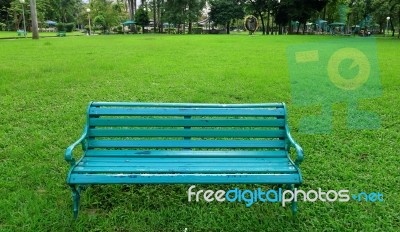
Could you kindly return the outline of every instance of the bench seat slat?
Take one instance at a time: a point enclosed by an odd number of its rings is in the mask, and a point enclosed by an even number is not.
[[[139,119],[129,118],[89,118],[89,125],[94,126],[123,126],[162,127],[166,126],[167,127],[280,127],[284,126],[284,119],[189,119],[191,120],[183,119],[165,119],[143,118]]]
[[[69,183],[76,184],[297,184],[301,183],[301,179],[300,175],[296,173],[290,174],[282,174],[278,175],[274,174],[122,174],[118,175],[112,174],[78,174],[72,173],[69,178]]]
[[[285,148],[285,140],[89,140],[88,144],[89,148]]]
[[[221,104],[189,103],[154,103],[132,102],[92,102],[91,105],[93,107],[136,107],[172,107],[183,108],[181,107],[188,108],[269,108],[274,107],[279,108],[283,108],[283,103],[265,103],[243,104]]]
[[[131,108],[99,108],[93,107],[89,109],[89,115],[94,116],[159,116],[253,116],[251,117],[260,116],[284,116],[285,111],[281,108],[272,109],[234,108],[217,108],[219,109],[211,108],[143,108],[139,109]]]
[[[278,173],[276,174],[285,173],[295,173],[298,171],[293,167],[278,165],[272,165],[270,164],[262,166],[260,165],[256,166],[252,166],[251,168],[245,166],[229,165],[210,166],[206,165],[202,166],[194,166],[194,164],[191,166],[183,164],[179,166],[175,165],[151,165],[140,164],[142,165],[130,166],[122,166],[118,167],[108,166],[92,166],[88,167],[84,166],[78,166],[74,169],[73,173],[141,173],[267,173]]]
[[[86,157],[181,157],[179,158],[191,157],[196,158],[194,157],[205,158],[209,157],[220,158],[241,157],[256,158],[264,158],[262,157],[274,158],[287,157],[287,152],[283,150],[269,151],[207,151],[185,150],[180,151],[168,150],[88,150],[85,154]]]
[[[136,157],[132,158],[122,157],[84,157],[78,165],[91,166],[100,166],[115,165],[128,166],[134,164],[145,163],[166,164],[164,163],[179,165],[182,163],[191,164],[189,163],[199,164],[216,165],[224,163],[228,163],[230,164],[235,163],[236,166],[241,163],[245,164],[249,163],[257,165],[257,163],[266,163],[264,162],[281,164],[282,163],[289,163],[289,159],[287,157],[283,158],[254,158],[242,157],[220,158],[211,158],[207,157],[203,158],[173,157],[166,157],[162,158],[158,157]]]
[[[188,130],[180,129],[143,129],[139,130],[129,129],[89,129],[89,136],[98,137],[220,137],[243,138],[282,138],[286,135],[284,130],[216,130],[206,130],[192,129]]]
[[[297,170],[287,157],[283,158],[205,158],[127,158],[91,157],[85,157],[78,163],[73,172],[86,173],[194,173],[198,172],[203,173],[257,173],[261,172],[280,173],[290,173],[297,172]]]

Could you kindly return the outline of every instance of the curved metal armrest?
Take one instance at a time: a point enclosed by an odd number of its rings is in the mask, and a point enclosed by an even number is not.
[[[296,151],[297,155],[297,157],[295,161],[295,165],[299,166],[300,164],[304,159],[304,155],[303,150],[299,144],[295,142],[295,141],[292,137],[289,131],[287,129],[287,137],[290,143],[290,145],[294,147]]]
[[[82,136],[75,142],[66,149],[64,157],[66,161],[72,165],[76,164],[75,163],[75,160],[73,156],[72,157],[72,152],[75,147],[79,144],[83,142],[86,138],[87,134],[87,131],[86,128]]]

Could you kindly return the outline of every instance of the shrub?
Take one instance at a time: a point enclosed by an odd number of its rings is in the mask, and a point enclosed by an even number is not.
[[[123,32],[123,27],[120,25],[116,27],[116,32],[120,34],[124,33]]]
[[[68,32],[72,32],[75,28],[75,24],[73,23],[65,23],[65,30]]]
[[[166,33],[171,33],[175,34],[176,33],[176,29],[174,28],[166,28],[164,29]]]
[[[56,26],[57,30],[60,31],[65,31],[65,25],[62,23],[57,23]]]
[[[195,34],[201,34],[203,31],[202,27],[192,27],[192,33]]]
[[[5,31],[6,27],[6,24],[0,22],[0,31]]]
[[[60,31],[72,32],[75,28],[75,24],[73,23],[57,23],[56,26],[57,30]]]

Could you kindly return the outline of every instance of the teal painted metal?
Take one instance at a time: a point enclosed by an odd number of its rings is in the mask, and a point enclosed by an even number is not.
[[[84,157],[128,157],[126,158],[133,157],[158,157],[162,158],[177,157],[183,158],[190,157],[201,157],[208,158],[206,157],[223,158],[235,158],[239,157],[256,158],[272,158],[287,157],[287,152],[282,150],[264,151],[248,151],[244,150],[238,151],[200,151],[199,150],[193,151],[167,150],[154,150],[150,151],[146,150],[87,150]]]
[[[281,130],[240,130],[234,129],[226,130],[194,129],[190,129],[190,127],[186,127],[182,130],[183,129],[137,129],[133,130],[127,129],[89,129],[89,135],[95,137],[221,137],[244,138],[284,138],[287,131]]]
[[[169,118],[171,119],[160,118],[162,119],[146,118],[139,119],[131,118],[110,118],[105,117],[101,118],[90,118],[88,123],[92,126],[125,126],[129,127],[133,126],[140,127],[170,127],[168,126],[177,127],[177,126],[184,127],[270,127],[285,126],[285,121],[282,119],[257,119],[259,120],[251,119],[217,119],[213,118],[209,119],[197,119],[195,118],[190,120]]]
[[[268,109],[263,109],[255,108],[257,109],[245,108],[223,108],[216,110],[218,108],[140,108],[140,111],[136,108],[104,108],[92,107],[89,112],[90,115],[105,116],[283,116],[284,114],[283,110],[278,108],[272,110]]]
[[[246,104],[215,104],[193,103],[149,103],[127,102],[92,102],[91,106],[112,107],[144,107],[177,108],[282,108],[284,107],[282,103],[278,103]]]
[[[284,141],[274,140],[266,141],[268,140],[102,140],[90,139],[88,143],[88,147],[92,149],[93,148],[185,148],[189,147],[194,148],[282,148],[286,145]]]
[[[121,174],[117,175],[113,174],[75,174],[75,173],[70,176],[71,181],[77,184],[85,184],[89,183],[94,184],[247,184],[251,183],[256,184],[287,184],[291,185],[294,183],[301,183],[301,178],[297,173],[289,174],[281,174],[278,179],[276,174],[228,174],[224,175],[220,174],[177,174],[173,175],[155,174]]]
[[[74,203],[74,217],[78,215],[78,208],[82,186],[93,184],[194,184],[198,183],[211,184],[215,183],[226,184],[234,183],[285,184],[289,186],[300,185],[302,181],[299,165],[304,160],[303,149],[292,139],[287,123],[286,105],[282,103],[260,104],[218,104],[158,103],[93,102],[91,102],[87,110],[87,122],[82,136],[65,151],[65,159],[71,166],[66,182],[71,186]],[[83,152],[77,162],[73,156],[73,149],[81,143]],[[290,148],[294,148],[297,154],[294,163],[289,156]],[[294,203],[292,207],[293,212],[298,211]]]

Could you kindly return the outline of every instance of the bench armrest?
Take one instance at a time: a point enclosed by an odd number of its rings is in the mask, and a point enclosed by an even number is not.
[[[72,154],[73,149],[79,144],[82,143],[82,145],[84,145],[83,143],[85,140],[87,136],[87,129],[86,126],[83,134],[77,141],[72,144],[66,149],[64,157],[67,162],[70,163],[71,167],[73,165],[75,165],[75,160]]]
[[[292,137],[288,128],[286,131],[286,134],[289,142],[289,146],[293,146],[295,148],[297,155],[297,157],[295,161],[295,165],[299,166],[300,164],[304,159],[304,157],[303,150],[299,144],[295,142],[295,141]]]

